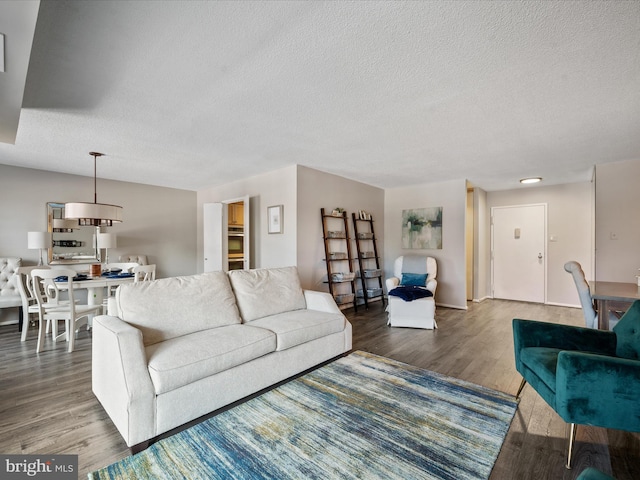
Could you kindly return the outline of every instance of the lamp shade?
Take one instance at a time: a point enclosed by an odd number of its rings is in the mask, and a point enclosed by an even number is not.
[[[79,225],[106,226],[110,226],[114,223],[122,222],[122,207],[114,205],[95,203],[85,203],[77,202],[75,203],[66,203],[64,214],[66,219],[73,219],[78,220]]]
[[[28,232],[28,237],[27,241],[29,249],[45,249],[51,247],[52,239],[51,232]]]
[[[98,248],[102,249],[115,248],[117,245],[117,238],[115,234],[111,233],[99,233],[97,236],[97,242]]]

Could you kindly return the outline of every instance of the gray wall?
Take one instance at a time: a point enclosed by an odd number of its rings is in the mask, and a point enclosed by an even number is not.
[[[596,257],[597,261],[595,275],[597,280],[621,282],[636,282],[636,275],[640,274],[640,223],[638,212],[640,205],[640,160],[634,160],[598,165],[596,169],[596,222],[595,229]]]
[[[327,275],[327,267],[324,261],[325,257],[320,209],[324,207],[328,214],[336,207],[344,208],[349,217],[348,226],[352,238],[354,235],[351,214],[360,210],[364,210],[372,215],[377,239],[377,248],[380,256],[384,257],[385,244],[384,239],[384,190],[373,186],[309,168],[299,166],[297,179],[298,219],[297,263],[303,284],[308,288],[324,291],[328,291],[328,286],[325,282]],[[356,257],[356,245],[352,242],[352,256]],[[358,269],[355,262],[354,269]],[[359,281],[356,287],[360,288]]]
[[[196,192],[131,183],[98,179],[97,184],[98,202],[117,204],[123,207],[123,222],[103,230],[117,235],[118,247],[109,250],[110,261],[115,261],[120,254],[126,253],[147,254],[150,262],[157,264],[157,277],[164,277],[196,273]],[[0,165],[0,256],[13,256],[22,257],[25,264],[37,264],[39,251],[27,249],[27,231],[47,231],[46,202],[93,201],[93,178],[10,166]]]
[[[465,179],[446,182],[385,190],[385,277],[393,275],[393,263],[398,256],[408,254],[428,255],[434,257],[438,263],[438,285],[435,298],[438,305],[466,309],[466,265],[465,232],[466,198],[467,187]],[[402,248],[401,235],[402,211],[408,209],[426,208],[427,207],[442,207],[443,232],[442,236],[443,248],[439,250],[407,250]]]

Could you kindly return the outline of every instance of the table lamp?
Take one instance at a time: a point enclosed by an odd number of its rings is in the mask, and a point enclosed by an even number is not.
[[[28,249],[40,249],[40,254],[38,266],[43,266],[43,261],[42,250],[50,248],[52,245],[52,236],[51,232],[28,232]]]
[[[105,263],[109,263],[108,250],[110,248],[115,248],[117,245],[117,238],[115,234],[111,233],[99,233],[97,237],[97,243],[98,249],[105,249],[106,252],[105,257]]]

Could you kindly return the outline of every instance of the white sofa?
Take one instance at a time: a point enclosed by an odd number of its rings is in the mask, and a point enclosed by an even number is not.
[[[18,257],[0,257],[0,309],[7,308],[18,307],[22,307],[22,300],[18,288],[18,278],[15,272],[17,268],[21,266],[22,262],[22,259]],[[2,323],[2,315],[0,315],[0,323]],[[10,323],[15,323],[12,319]]]
[[[351,326],[328,293],[302,290],[295,266],[285,268],[215,272],[122,285],[109,305],[109,314],[96,317],[93,323],[92,385],[93,391],[129,446],[138,451],[157,436],[349,351],[352,345]]]

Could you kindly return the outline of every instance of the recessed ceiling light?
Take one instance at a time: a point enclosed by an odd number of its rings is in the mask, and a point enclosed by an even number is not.
[[[520,183],[525,184],[531,184],[540,182],[543,179],[540,177],[531,177],[529,178],[524,178],[520,180]]]

